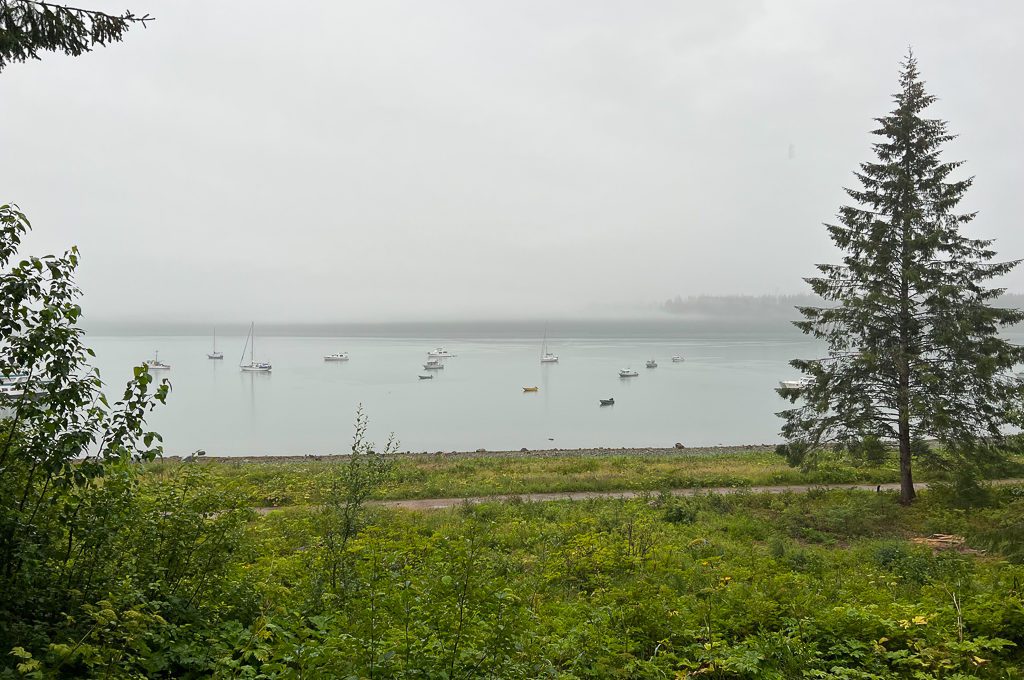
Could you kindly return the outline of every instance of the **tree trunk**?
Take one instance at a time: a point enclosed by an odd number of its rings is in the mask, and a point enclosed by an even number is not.
[[[899,425],[900,470],[901,493],[900,502],[905,505],[909,505],[914,499],[916,495],[912,478],[910,429],[908,419],[901,415]]]
[[[900,456],[901,503],[908,506],[916,496],[913,484],[912,469],[910,419],[910,296],[909,283],[906,274],[909,268],[910,255],[908,250],[909,224],[903,229],[903,263],[900,288],[900,307],[899,352],[897,360],[898,372],[897,410],[898,416],[898,433]]]

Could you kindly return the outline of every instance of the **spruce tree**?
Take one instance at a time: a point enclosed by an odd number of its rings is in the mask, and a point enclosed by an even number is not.
[[[131,26],[141,24],[144,28],[153,18],[148,15],[139,16],[129,11],[116,15],[94,10],[71,7],[39,0],[0,0],[0,72],[9,64],[38,58],[41,51],[62,52],[75,57],[90,51],[97,45],[103,46],[120,41]]]
[[[940,148],[953,138],[944,121],[921,116],[936,98],[925,91],[912,51],[901,64],[900,85],[892,112],[876,120],[875,161],[861,164],[856,176],[860,187],[845,190],[854,204],[840,207],[837,224],[825,224],[832,240],[844,253],[842,264],[817,265],[821,275],[805,280],[826,303],[820,307],[798,307],[804,319],[794,323],[805,333],[825,341],[828,349],[825,358],[790,362],[811,379],[805,387],[778,390],[796,406],[779,414],[785,421],[782,430],[792,452],[815,452],[829,445],[881,438],[898,443],[901,475],[901,500],[907,504],[915,498],[911,460],[929,451],[924,440],[937,440],[949,463],[962,464],[981,452],[1001,445],[1003,425],[1018,422],[1021,386],[1010,370],[1024,359],[1024,349],[999,337],[1000,329],[1024,320],[1024,312],[995,305],[1003,290],[983,284],[1012,270],[1019,261],[996,262],[991,240],[972,239],[961,232],[976,216],[956,210],[974,178],[953,178],[962,161],[943,162]]]

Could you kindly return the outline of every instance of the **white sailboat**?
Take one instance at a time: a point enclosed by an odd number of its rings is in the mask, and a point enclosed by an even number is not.
[[[273,366],[267,362],[256,362],[254,359],[254,323],[251,323],[250,329],[240,360],[239,366],[242,371],[247,372],[270,372]],[[250,348],[250,363],[243,363],[246,348]]]
[[[207,354],[208,359],[215,360],[223,360],[223,353],[216,349],[216,330],[214,327],[213,332],[213,340],[212,351]]]
[[[544,338],[542,343],[540,363],[558,363],[558,356],[548,351],[546,341],[547,333],[547,329],[545,326]]]

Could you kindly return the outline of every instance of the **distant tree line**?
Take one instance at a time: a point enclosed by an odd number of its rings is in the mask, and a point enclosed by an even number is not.
[[[743,315],[763,318],[792,320],[797,307],[813,307],[828,306],[822,298],[812,294],[783,294],[773,295],[702,295],[685,297],[678,295],[663,302],[660,306],[661,310],[670,314],[712,317],[733,317]],[[995,301],[995,305],[1011,309],[1024,310],[1024,293],[1005,293]]]
[[[790,295],[739,295],[731,296],[711,295],[689,296],[685,298],[679,295],[665,301],[661,306],[662,310],[671,314],[714,317],[754,316],[766,318],[792,319],[795,307],[820,304],[822,300],[816,296],[808,294],[792,294]]]

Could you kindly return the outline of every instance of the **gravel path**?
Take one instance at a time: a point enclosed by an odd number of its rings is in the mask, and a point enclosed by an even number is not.
[[[451,508],[466,504],[518,501],[541,502],[565,500],[576,501],[594,499],[630,499],[654,493],[647,491],[622,490],[605,492],[589,491],[546,493],[512,494],[459,498],[410,499],[370,502],[375,505],[419,511]],[[733,487],[708,487],[671,489],[670,493],[675,496],[692,496],[706,494],[764,493],[774,494],[791,493],[805,493],[814,490],[899,491],[900,483],[886,483],[881,485],[869,484],[834,484]],[[987,482],[999,486],[1024,484],[1024,479],[1000,479]],[[262,515],[283,507],[263,507],[255,509]],[[928,489],[929,482],[915,483],[915,490]]]

